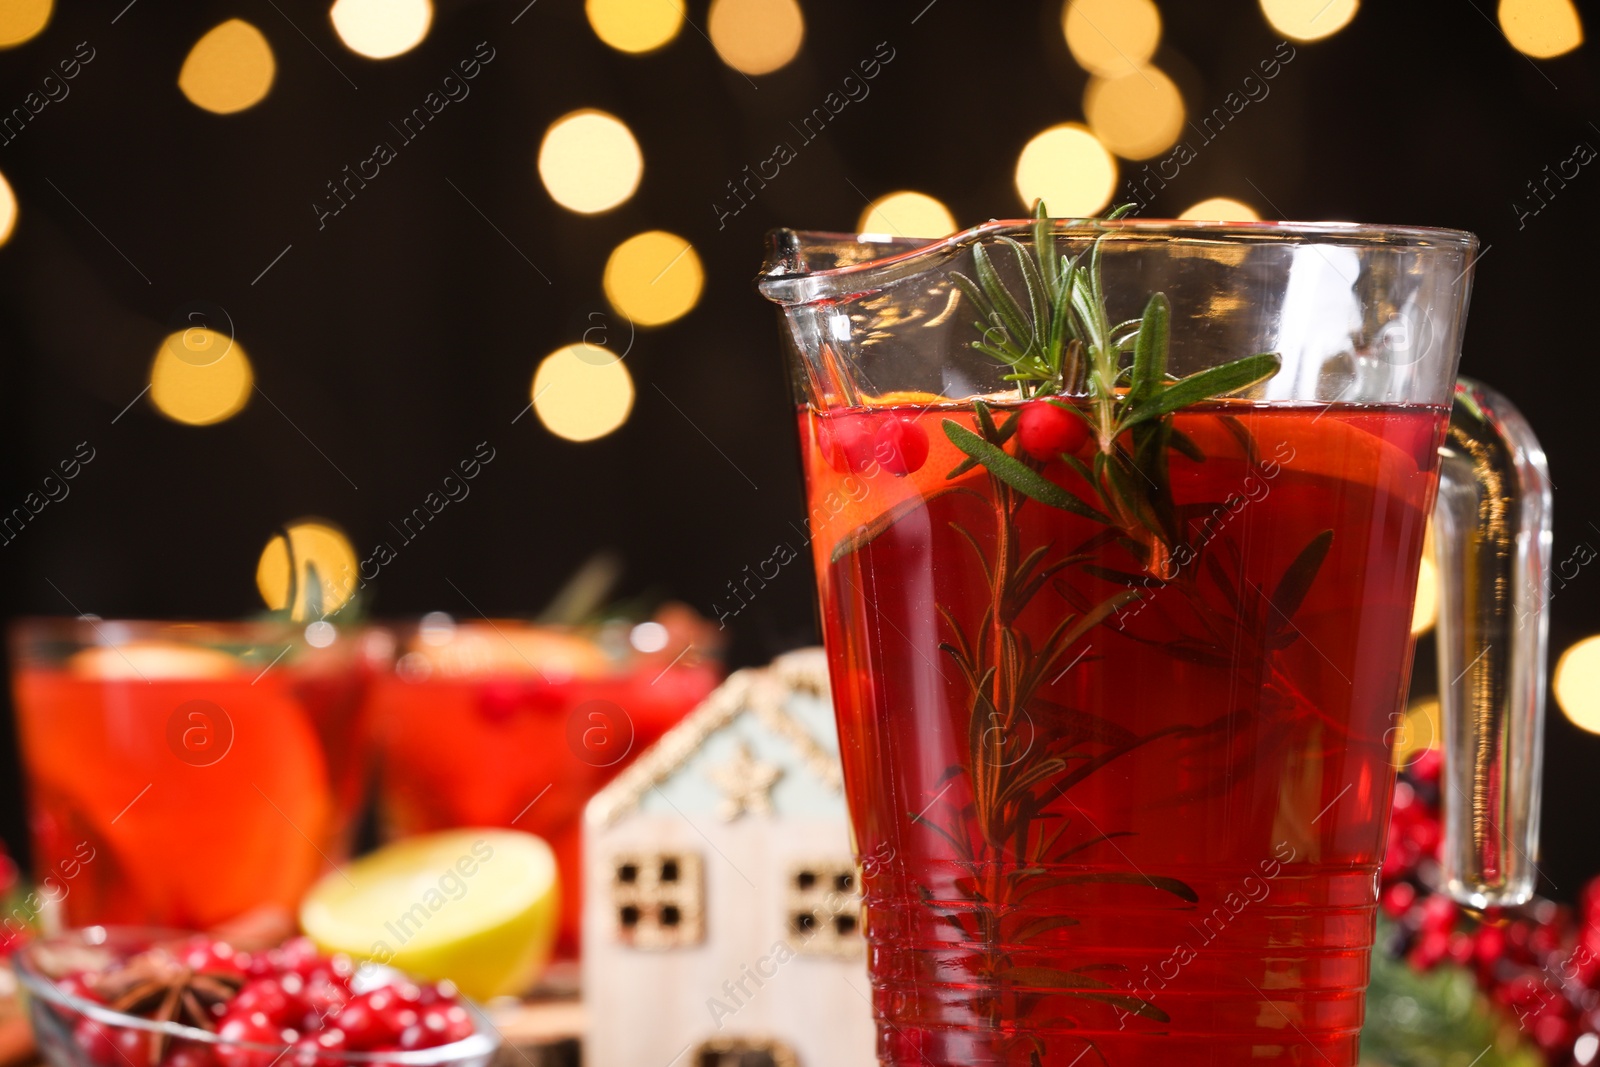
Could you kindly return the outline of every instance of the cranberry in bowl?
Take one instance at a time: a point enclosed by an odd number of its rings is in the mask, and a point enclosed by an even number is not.
[[[41,1055],[55,1067],[487,1067],[500,1041],[482,1011],[447,984],[418,982],[386,967],[354,964],[347,955],[321,956],[308,939],[298,937],[273,948],[248,952],[206,935],[149,928],[96,926],[33,941],[12,956]]]

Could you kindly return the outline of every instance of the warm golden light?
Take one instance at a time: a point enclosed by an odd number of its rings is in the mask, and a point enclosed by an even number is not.
[[[18,207],[13,190],[4,175],[0,173],[0,245],[4,245],[10,238],[14,229],[18,214]]]
[[[673,321],[693,308],[701,293],[703,282],[703,269],[698,255],[686,239],[664,231],[649,231],[627,239],[613,250],[604,268],[603,287],[608,300],[616,311],[638,325],[655,326]]]
[[[1533,58],[1550,58],[1564,54],[1578,47],[1584,40],[1581,19],[1571,0],[1501,0],[1498,10],[1499,25],[1508,39],[1517,50]]]
[[[1226,197],[1211,197],[1192,205],[1178,217],[1183,220],[1208,221],[1255,221],[1259,219],[1258,213],[1248,205],[1238,200]]]
[[[1262,10],[1272,27],[1285,36],[1298,41],[1309,42],[1330,36],[1346,26],[1354,17],[1359,7],[1359,0],[1260,0]]]
[[[269,43],[257,28],[244,20],[235,18],[219,24],[200,38],[191,49],[182,66],[178,78],[178,86],[187,98],[198,107],[219,114],[238,112],[259,103],[269,92],[275,77],[275,59]]]
[[[273,536],[263,548],[258,561],[255,584],[269,610],[281,611],[289,607],[290,585],[293,573],[294,597],[290,618],[299,621],[319,619],[343,606],[358,588],[357,557],[347,537],[335,526],[318,519],[303,519],[290,524],[285,529],[293,551],[294,569],[290,568],[290,554],[281,533]]]
[[[586,15],[593,30],[604,43],[623,52],[644,53],[658,49],[672,41],[680,31],[685,15],[683,0],[586,0]]]
[[[193,328],[168,335],[159,348],[151,368],[149,396],[152,403],[162,414],[175,421],[191,425],[210,425],[230,418],[246,407],[253,385],[253,370],[243,349],[235,340],[206,328]]]
[[[431,25],[433,10],[430,0],[336,0],[330,11],[330,17],[338,36],[348,49],[369,58],[382,59],[400,55],[417,46],[426,36]]]
[[[766,74],[783,67],[793,59],[802,45],[805,27],[802,12],[796,0],[712,0],[708,17],[708,32],[714,47],[724,63],[748,75]]]
[[[870,203],[858,221],[858,232],[866,234],[887,234],[900,237],[927,238],[948,236],[958,228],[949,209],[938,199],[916,191],[897,191],[878,197]]]
[[[14,47],[31,39],[44,29],[50,18],[53,6],[52,0],[3,0],[0,4],[0,49]]]
[[[1161,38],[1161,20],[1159,12],[1153,0],[1068,0],[1062,11],[1062,25],[1068,46],[1077,62],[1091,73],[1112,76],[1128,72],[1146,63],[1155,52]]]
[[[1429,522],[1426,529],[1410,632],[1414,636],[1420,636],[1436,626],[1439,613],[1439,578],[1433,524]]]
[[[1440,705],[1437,698],[1429,697],[1416,700],[1407,709],[1398,727],[1391,732],[1389,739],[1393,742],[1392,760],[1395,767],[1402,768],[1410,764],[1423,752],[1439,747],[1442,739],[1440,723]]]
[[[634,388],[631,376],[616,353],[606,348],[588,344],[573,344],[551,353],[540,364],[532,382],[532,406],[539,419],[553,434],[574,441],[589,441],[605,436],[620,427],[626,420],[633,404]]]
[[[1553,691],[1558,703],[1569,720],[1580,728],[1593,733],[1600,733],[1600,636],[1591,636],[1580,641],[1568,648],[1558,660],[1553,677]]]
[[[1075,123],[1066,123],[1047,129],[1030,140],[1020,154],[1015,173],[1016,187],[1025,206],[1031,207],[1036,200],[1043,199],[1051,214],[1057,216],[1087,216],[1098,212],[1109,202],[1117,181],[1117,165],[1111,154],[1089,130]]]
[[[557,119],[547,130],[538,153],[538,172],[551,197],[564,208],[584,214],[603,212],[626,201],[638,187],[643,167],[642,155],[633,134],[621,120],[603,111],[585,108]]]
[[[1146,66],[1109,78],[1092,78],[1085,91],[1084,109],[1090,128],[1105,146],[1117,155],[1134,160],[1149,159],[1171,148],[1184,128],[1185,109],[1181,94],[1171,79],[1157,68]]]

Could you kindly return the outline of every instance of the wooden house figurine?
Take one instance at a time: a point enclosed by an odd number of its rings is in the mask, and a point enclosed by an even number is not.
[[[588,1019],[584,1067],[871,1067],[875,1062],[857,872],[853,861],[825,663],[820,649],[783,656],[769,668],[739,671],[590,802],[585,817],[583,983]]]

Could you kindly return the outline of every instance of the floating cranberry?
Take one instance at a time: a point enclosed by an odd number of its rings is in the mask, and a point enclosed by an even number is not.
[[[818,418],[818,444],[826,460],[833,469],[842,473],[860,473],[868,469],[874,460],[875,438],[875,427],[871,418],[860,413]]]
[[[1089,427],[1083,418],[1063,405],[1049,400],[1033,400],[1024,405],[1018,417],[1017,435],[1022,449],[1036,460],[1046,461],[1055,459],[1064,453],[1077,453],[1089,439]]]
[[[893,416],[882,421],[874,435],[874,457],[885,470],[898,477],[909,475],[922,467],[929,453],[929,444],[926,431],[910,416]]]

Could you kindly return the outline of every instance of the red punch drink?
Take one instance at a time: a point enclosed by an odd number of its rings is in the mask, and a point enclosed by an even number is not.
[[[1221,404],[1179,415],[1174,427],[1203,449],[1204,462],[1173,456],[1169,471],[1183,545],[1158,577],[1099,522],[1021,496],[980,468],[946,479],[965,458],[941,431],[945,419],[975,430],[972,408],[907,408],[802,419],[822,604],[855,826],[866,865],[874,984],[892,1063],[1028,1063],[1032,1051],[1095,1049],[1113,1064],[1156,1064],[1205,1036],[1208,1063],[1354,1062],[1374,923],[1373,890],[1391,793],[1391,728],[1409,677],[1414,587],[1446,413],[1441,408],[1299,408]],[[932,446],[922,468],[901,479],[869,463],[836,471],[823,450],[841,420],[900,421]],[[1065,462],[1041,472],[1065,491],[1095,499]]]

